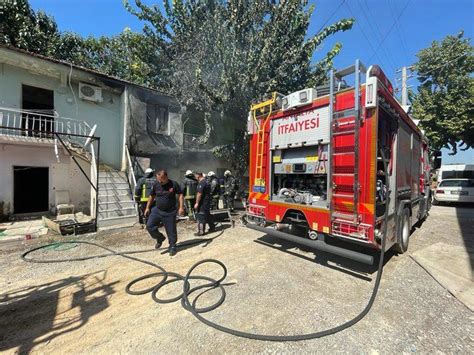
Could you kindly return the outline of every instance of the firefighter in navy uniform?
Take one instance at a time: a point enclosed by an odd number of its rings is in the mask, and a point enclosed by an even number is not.
[[[135,202],[139,204],[139,224],[146,224],[146,218],[144,214],[149,197],[151,189],[156,180],[153,175],[154,170],[148,167],[145,171],[145,176],[141,177],[137,182],[134,193]]]
[[[232,176],[232,175],[231,171],[227,170],[226,170],[224,174],[224,208],[228,208],[232,213],[234,210],[234,201],[237,189],[238,189],[238,184],[236,178]]]
[[[190,170],[186,170],[185,177],[183,183],[183,192],[185,204],[187,210],[188,216],[190,220],[195,220],[195,213],[194,206],[196,202],[196,198],[197,188],[198,182],[194,176],[193,172]]]
[[[211,209],[212,210],[216,210],[219,208],[220,188],[220,187],[218,179],[216,175],[213,171],[210,171],[207,176],[208,176],[208,183],[210,186],[210,191],[212,200]]]
[[[166,170],[161,170],[156,173],[156,180],[150,192],[150,196],[146,207],[145,214],[148,218],[146,227],[152,238],[156,240],[155,249],[161,248],[162,243],[165,239],[163,235],[158,229],[161,223],[164,225],[169,244],[169,255],[173,257],[176,253],[177,231],[176,223],[177,211],[177,197],[178,195],[179,206],[178,211],[179,215],[184,215],[184,200],[180,185],[176,182],[169,179]],[[156,205],[152,208],[153,201]]]
[[[209,226],[209,232],[213,232],[215,229],[215,225],[212,216],[210,212],[212,201],[211,187],[209,181],[204,177],[202,173],[196,173],[196,178],[198,181],[196,202],[194,206],[197,213],[198,231],[195,235],[197,236],[201,236],[205,234],[205,227],[207,223]]]

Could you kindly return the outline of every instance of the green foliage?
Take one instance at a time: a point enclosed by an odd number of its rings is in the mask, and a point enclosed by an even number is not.
[[[41,10],[36,12],[32,9],[27,0],[17,0],[5,6],[2,15],[2,31],[0,35],[0,43],[9,45],[35,53],[62,60],[139,84],[153,86],[160,85],[161,71],[160,66],[164,64],[153,44],[149,42],[143,34],[133,32],[128,28],[118,35],[110,37],[102,37],[98,38],[90,37],[85,38],[74,33],[66,32],[59,32],[57,25],[53,17],[47,15]]]
[[[413,100],[413,112],[415,117],[420,120],[421,127],[425,130],[433,148],[438,149],[445,147],[451,149],[452,154],[457,153],[458,145],[464,150],[474,146],[474,79],[472,75],[474,71],[474,48],[470,43],[470,39],[464,38],[462,31],[458,36],[447,36],[441,42],[433,41],[431,46],[418,52],[418,61],[415,66],[418,73],[418,79],[421,83]]]
[[[273,91],[287,93],[304,87],[322,84],[326,77],[326,71],[332,64],[332,60],[340,51],[342,47],[338,42],[319,62],[312,63],[315,51],[327,37],[339,31],[345,31],[352,27],[354,19],[341,20],[323,29],[313,37],[308,37],[308,28],[313,9],[307,6],[307,1],[295,0],[278,1],[274,0],[243,1],[239,0],[184,0],[164,1],[163,9],[156,6],[147,6],[140,0],[135,0],[133,7],[127,0],[124,5],[141,20],[145,21],[144,33],[156,44],[168,59],[169,65],[165,90],[175,96],[185,105],[192,105],[205,112],[216,111],[222,112],[223,117],[238,117],[244,126],[251,101]],[[247,145],[243,136],[235,144],[214,148],[215,155],[231,161],[235,169],[246,163]]]
[[[55,55],[55,47],[59,40],[60,36],[55,20],[42,11],[35,12],[30,6],[27,0],[17,0],[14,2],[6,2],[1,14],[2,30],[0,34],[0,43],[15,46],[15,47],[46,55]]]
[[[73,33],[66,33],[62,34],[60,43],[57,47],[57,53],[56,58],[99,71],[103,73],[133,82],[137,84],[155,87],[158,82],[159,84],[160,72],[159,66],[161,62],[158,54],[142,34],[133,32],[127,27],[123,32],[116,36],[95,38],[91,37],[83,38]]]

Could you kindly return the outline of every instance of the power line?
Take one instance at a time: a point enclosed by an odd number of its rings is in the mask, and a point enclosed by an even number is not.
[[[398,21],[395,17],[394,13],[392,9],[392,1],[390,0],[388,0],[388,5],[390,9],[390,13],[391,13],[393,18],[396,22],[396,28],[400,41],[405,52],[406,57],[408,58],[408,47],[406,44],[405,37],[403,34],[402,30],[402,26],[400,26],[400,21]],[[397,5],[393,4],[395,10],[396,10],[396,6]]]
[[[373,27],[371,22],[367,16],[360,0],[358,0],[357,3],[361,10],[364,17],[370,28],[374,34],[376,33],[380,36],[382,32],[378,26],[375,20],[374,21],[376,28]],[[392,69],[396,68],[396,64],[395,63],[390,55],[390,54],[386,48],[383,48],[384,56],[389,59],[388,60],[392,66],[393,67]],[[378,38],[376,38],[376,42],[379,42]]]
[[[368,62],[370,62],[370,61],[380,48],[383,44],[383,43],[394,28],[397,22],[401,17],[403,13],[406,9],[408,6],[410,2],[410,0],[408,0],[403,8],[395,20],[390,28],[387,32],[382,39],[382,40],[374,53],[369,59]]]
[[[452,62],[457,60],[467,55],[468,55],[468,53],[464,53],[464,54],[458,56],[449,61],[448,61],[441,65],[430,70],[426,72],[423,72],[424,77],[425,76],[430,73],[443,67],[451,63]],[[409,79],[408,80],[414,79],[413,78],[413,77]]]
[[[381,64],[383,62],[376,51],[374,49],[371,42],[366,34],[363,29],[359,22],[356,22],[357,25],[363,35],[371,48],[374,52]],[[347,2],[345,3],[352,16],[355,18],[356,17],[353,12],[351,8]],[[368,64],[370,63],[370,59],[367,63]]]
[[[337,12],[345,2],[347,0],[342,0],[342,1],[339,5],[334,11],[327,19],[316,33],[317,34],[324,28],[331,19]]]

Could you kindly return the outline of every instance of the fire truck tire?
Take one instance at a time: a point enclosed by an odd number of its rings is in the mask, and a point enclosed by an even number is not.
[[[402,213],[399,220],[399,227],[397,233],[397,242],[394,246],[394,250],[398,253],[401,254],[405,253],[408,249],[409,239],[411,230],[410,221],[410,213],[408,208],[405,208]]]

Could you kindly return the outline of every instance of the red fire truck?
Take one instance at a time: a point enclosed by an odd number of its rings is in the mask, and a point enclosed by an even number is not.
[[[288,240],[366,263],[373,263],[372,255],[351,249],[350,242],[374,249],[380,249],[383,227],[387,223],[385,250],[394,247],[400,254],[407,250],[411,227],[427,216],[431,199],[429,185],[430,162],[427,139],[394,97],[393,87],[379,66],[373,65],[367,69],[357,60],[354,65],[339,71],[330,71],[329,85],[301,90],[286,96],[276,93],[268,100],[252,105],[248,121],[248,131],[250,138],[249,193],[247,211],[248,227]],[[295,236],[295,230],[300,231],[300,236]]]

